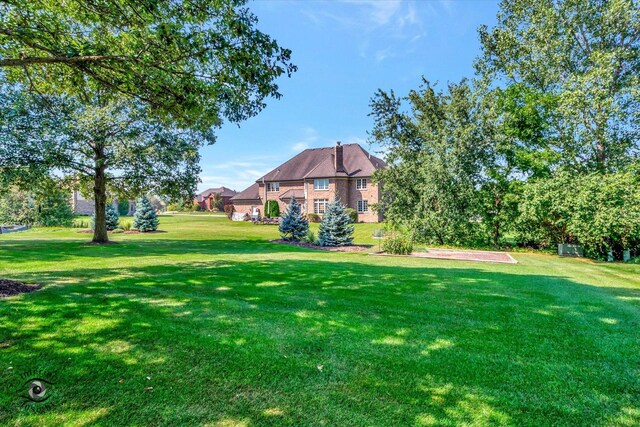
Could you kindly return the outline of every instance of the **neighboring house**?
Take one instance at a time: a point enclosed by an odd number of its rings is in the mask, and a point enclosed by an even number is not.
[[[95,202],[91,199],[86,199],[78,190],[73,190],[71,197],[71,205],[73,213],[77,215],[93,215],[95,212]],[[129,200],[129,210],[127,215],[132,215],[135,213],[136,203],[134,200]],[[118,201],[114,199],[113,205],[116,210],[118,209]]]
[[[378,202],[380,198],[380,188],[371,182],[371,176],[377,169],[386,168],[386,162],[373,156],[357,144],[349,144],[341,145],[339,141],[334,147],[307,149],[257,180],[253,185],[231,198],[236,212],[245,213],[250,216],[258,209],[261,214],[266,200],[275,200],[279,202],[280,212],[284,212],[292,196],[301,203],[304,213],[324,214],[327,205],[338,197],[348,207],[355,209],[358,213],[358,222],[378,222],[382,219],[380,214],[372,212],[371,205]]]
[[[218,188],[211,188],[204,191],[196,196],[194,202],[199,205],[202,209],[206,210],[210,210],[215,209],[215,203],[216,195],[222,199],[223,207],[227,205],[232,204],[231,200],[237,193],[236,191],[229,189],[223,186]]]

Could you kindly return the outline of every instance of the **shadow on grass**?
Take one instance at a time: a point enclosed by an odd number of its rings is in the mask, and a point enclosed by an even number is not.
[[[507,425],[636,424],[640,421],[639,312],[625,301],[640,298],[640,292],[632,289],[587,287],[563,278],[531,275],[527,276],[468,269],[382,267],[358,262],[295,260],[241,262],[222,260],[130,268],[82,269],[40,274],[41,283],[57,283],[37,293],[0,302],[0,390],[15,390],[29,372],[40,372],[55,382],[52,398],[44,406],[24,406],[14,392],[0,395],[0,424],[63,424],[83,421],[88,424],[196,425],[211,422],[245,425],[371,425],[448,424]],[[251,242],[189,241],[193,253],[247,253],[290,248]],[[145,256],[185,252],[164,241],[144,241]],[[119,248],[109,248],[111,256],[118,256]]]

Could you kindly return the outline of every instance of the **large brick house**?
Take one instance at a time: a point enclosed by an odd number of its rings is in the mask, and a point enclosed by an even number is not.
[[[260,178],[253,185],[231,198],[236,212],[252,215],[257,211],[261,214],[266,200],[275,200],[279,203],[280,211],[284,212],[292,197],[302,204],[303,212],[322,215],[329,203],[338,198],[348,207],[355,209],[358,213],[358,222],[378,222],[383,218],[371,209],[371,205],[378,202],[380,197],[380,188],[371,181],[371,177],[375,170],[386,167],[385,162],[369,153],[357,144],[348,144],[342,145],[338,142],[334,147],[307,149]]]
[[[204,191],[196,196],[194,202],[199,205],[202,209],[206,210],[210,210],[215,209],[215,202],[216,196],[220,197],[222,201],[223,207],[227,205],[232,203],[230,199],[238,193],[233,190],[227,188],[223,186],[218,188],[211,188]]]

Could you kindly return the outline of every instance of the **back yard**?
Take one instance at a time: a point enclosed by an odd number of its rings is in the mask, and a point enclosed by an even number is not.
[[[91,237],[71,229],[40,229],[0,237],[0,277],[46,285],[41,291],[0,300],[0,425],[195,425],[226,426],[277,425],[640,425],[640,265],[603,264],[539,254],[513,254],[519,264],[493,264],[413,258],[374,257],[361,253],[327,253],[268,243],[278,235],[275,227],[230,222],[216,216],[162,216],[158,235],[112,235],[117,244],[98,247],[84,244]],[[51,398],[41,404],[27,401],[25,381],[33,378],[47,379]],[[369,226],[359,226],[356,243],[371,243]]]

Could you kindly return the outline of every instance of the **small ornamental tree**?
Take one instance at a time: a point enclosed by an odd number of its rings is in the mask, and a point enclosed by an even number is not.
[[[340,246],[351,245],[353,241],[353,236],[354,228],[351,224],[351,219],[347,212],[345,206],[338,200],[329,204],[321,222],[319,230],[318,239],[321,246]]]
[[[145,195],[136,202],[136,211],[134,215],[133,227],[142,232],[156,231],[158,226],[159,221],[154,208]]]
[[[279,229],[282,239],[288,241],[293,241],[297,242],[303,239],[307,234],[309,226],[308,221],[301,213],[301,207],[294,197],[292,197],[286,212],[281,218]]]

